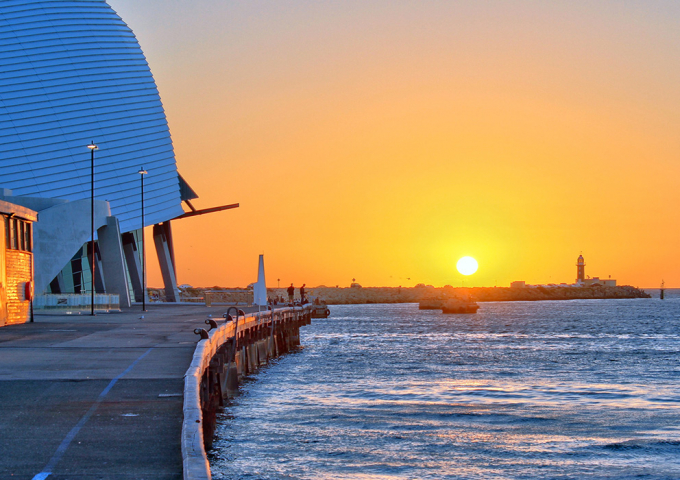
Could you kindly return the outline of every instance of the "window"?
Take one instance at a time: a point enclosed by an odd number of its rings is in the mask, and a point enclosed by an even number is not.
[[[17,231],[18,235],[18,249],[24,251],[26,250],[25,245],[25,222],[21,221],[18,221],[18,227]]]
[[[15,218],[11,218],[10,221],[10,233],[11,237],[10,242],[10,248],[14,250],[18,249],[18,244],[17,223],[17,219]]]
[[[32,224],[29,222],[25,222],[25,250],[29,252],[32,252]]]
[[[6,244],[6,249],[18,250],[23,251],[32,252],[32,227],[31,222],[24,221],[13,217],[4,217],[6,236],[5,240]]]

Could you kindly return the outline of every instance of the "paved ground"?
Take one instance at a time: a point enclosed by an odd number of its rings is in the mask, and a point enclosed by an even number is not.
[[[219,319],[227,307],[214,307],[174,305],[149,305],[143,319],[140,306],[121,312],[94,316],[35,315],[35,323],[0,327],[0,478],[65,480],[70,479],[182,479],[180,444],[183,380],[198,338],[193,332],[211,314]]]

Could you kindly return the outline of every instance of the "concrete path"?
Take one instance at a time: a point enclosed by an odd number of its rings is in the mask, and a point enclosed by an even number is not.
[[[35,315],[35,323],[0,327],[0,478],[65,480],[82,479],[182,479],[180,444],[183,379],[198,340],[192,329],[206,326],[204,321],[211,313],[219,322],[227,307],[215,307],[151,304],[142,319],[141,307],[135,306],[120,313],[102,314],[95,316]]]

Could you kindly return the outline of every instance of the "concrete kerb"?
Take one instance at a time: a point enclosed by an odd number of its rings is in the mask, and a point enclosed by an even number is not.
[[[183,480],[211,480],[211,472],[204,445],[203,432],[203,419],[201,406],[200,391],[201,379],[211,360],[221,345],[234,335],[235,321],[230,321],[209,332],[209,338],[200,340],[197,344],[192,361],[184,377],[184,397],[181,449],[183,464]],[[249,319],[256,320],[259,325],[262,316],[259,312],[247,316],[243,324],[247,324]],[[285,318],[287,312],[283,310],[281,319]],[[296,310],[301,307],[296,307],[291,310]]]
[[[217,350],[227,339],[233,336],[234,322],[232,321],[209,332],[209,338],[200,340],[197,344],[192,361],[184,377],[184,398],[181,446],[183,465],[183,480],[211,480],[210,468],[204,445],[203,432],[203,422],[200,395],[200,385],[203,374]]]
[[[200,378],[193,374],[187,374],[185,378],[185,385],[183,415],[184,415],[182,429],[181,447],[183,467],[183,478],[186,480],[210,480],[211,476],[210,469],[204,446],[202,422],[202,414],[198,394],[200,386]]]
[[[203,371],[202,367],[203,363],[202,358],[206,351],[206,345],[211,339],[199,341],[194,354],[192,362],[184,377],[184,397],[181,448],[183,467],[183,479],[188,480],[210,480],[211,476],[209,464],[204,446],[202,420],[202,414],[200,400],[200,384]]]

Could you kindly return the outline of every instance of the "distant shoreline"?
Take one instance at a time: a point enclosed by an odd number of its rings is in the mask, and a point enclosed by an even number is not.
[[[579,299],[614,299],[653,298],[650,294],[639,288],[629,286],[553,287],[525,287],[521,288],[499,287],[439,287],[427,286],[405,287],[321,287],[306,288],[307,298],[311,300],[317,298],[327,304],[366,304],[389,303],[415,303],[454,298],[469,298],[474,301],[481,302],[510,301],[574,300]],[[245,288],[226,289],[220,287],[183,289],[182,296],[186,298],[202,299],[208,291],[228,291],[233,293],[229,296],[240,303],[252,301],[252,290]],[[288,296],[285,288],[267,288],[268,296],[272,299],[279,297],[287,302]],[[148,289],[163,300],[163,289]],[[299,301],[299,288],[295,288],[295,298]],[[647,289],[652,291],[657,289]]]
[[[437,299],[445,300],[449,298],[460,297],[469,297],[476,302],[507,301],[530,301],[553,300],[598,299],[651,298],[651,295],[638,288],[630,286],[600,287],[528,287],[520,288],[498,287],[445,287],[419,286],[417,287],[319,287],[307,289],[307,295],[313,298],[317,297],[328,304],[363,304],[386,303],[415,303]],[[268,293],[272,298],[278,295],[288,298],[284,288],[268,289]],[[296,288],[296,295],[300,292]]]
[[[528,288],[488,287],[452,288],[418,287],[406,288],[392,287],[340,288],[315,288],[309,290],[309,296],[317,296],[330,304],[408,303],[418,303],[422,301],[460,297],[467,298],[479,302],[506,301],[530,301],[553,300],[642,298],[651,298],[650,294],[631,286],[617,286],[615,287],[532,287]]]

